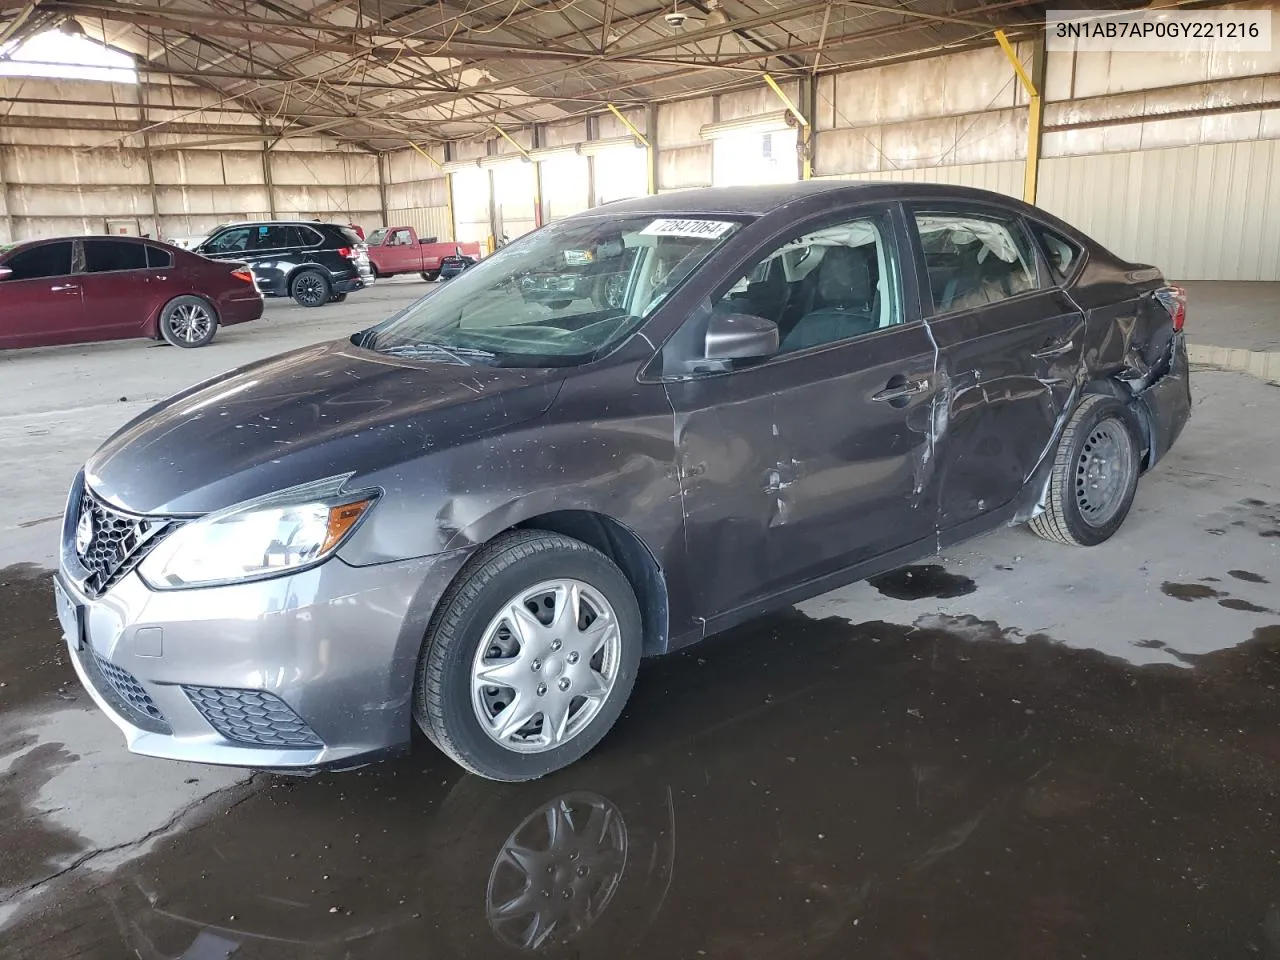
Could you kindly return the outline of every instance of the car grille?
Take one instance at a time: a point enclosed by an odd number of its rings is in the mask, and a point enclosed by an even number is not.
[[[171,733],[171,728],[160,710],[146,691],[131,673],[91,650],[80,659],[92,683],[117,712],[139,728],[153,732],[167,734]]]
[[[83,586],[89,597],[96,597],[134,569],[146,555],[175,525],[173,521],[132,516],[108,506],[86,488],[81,498],[77,530],[87,514],[92,525],[92,534],[85,550],[76,549],[77,557],[90,574]]]
[[[211,726],[228,740],[258,746],[295,747],[321,747],[323,743],[307,724],[278,697],[261,691],[208,687],[184,686],[184,691]]]

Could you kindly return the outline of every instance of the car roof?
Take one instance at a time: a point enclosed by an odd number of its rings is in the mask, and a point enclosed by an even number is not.
[[[35,238],[23,241],[9,242],[0,242],[0,254],[6,254],[30,247],[45,244],[61,242],[69,242],[77,240],[108,240],[156,245],[182,250],[165,240],[148,237],[140,237],[128,235],[96,234],[80,234],[60,236]]]
[[[1015,206],[1020,202],[1005,195],[975,188],[944,184],[888,181],[836,180],[799,181],[787,184],[696,188],[614,202],[585,211],[577,216],[628,213],[763,215],[796,201],[817,195],[830,194],[833,199],[854,200],[864,195],[867,199],[952,199],[991,202]]]

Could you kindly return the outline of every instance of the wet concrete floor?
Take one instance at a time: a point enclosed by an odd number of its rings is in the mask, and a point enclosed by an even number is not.
[[[789,610],[643,668],[632,702],[610,738],[583,763],[531,785],[497,785],[464,774],[422,743],[409,757],[352,773],[300,779],[261,774],[211,796],[111,869],[74,869],[90,852],[76,831],[30,809],[43,781],[77,759],[61,743],[43,742],[6,773],[0,799],[0,903],[21,904],[0,933],[0,957],[11,958],[571,957],[720,958],[917,957],[1280,958],[1280,734],[1276,725],[1280,664],[1280,623],[1263,625],[1233,648],[1145,667],[961,615],[931,616],[928,627],[811,616]],[[46,577],[11,569],[1,576],[0,676],[6,713],[93,712],[58,652]],[[932,570],[927,576],[947,590],[956,584]]]

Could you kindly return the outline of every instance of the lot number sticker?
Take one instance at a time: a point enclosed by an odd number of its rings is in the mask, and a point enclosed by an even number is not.
[[[691,219],[660,219],[654,221],[641,231],[641,235],[702,238],[713,239],[721,237],[734,226],[734,222]]]

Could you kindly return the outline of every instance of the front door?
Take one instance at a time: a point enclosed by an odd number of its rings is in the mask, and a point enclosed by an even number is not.
[[[690,570],[702,572],[701,616],[708,619],[839,573],[908,544],[929,540],[936,528],[941,433],[934,426],[940,394],[934,347],[927,328],[904,291],[899,222],[886,210],[819,220],[763,251],[713,306],[716,311],[764,316],[779,325],[780,349],[775,356],[666,383],[676,416],[678,465],[684,496]]]
[[[85,324],[81,282],[73,272],[73,242],[57,241],[28,247],[13,254],[2,264],[13,272],[9,278],[0,282],[0,348],[72,342],[78,339]]]
[[[944,532],[1011,503],[1050,446],[1056,424],[1072,398],[1083,344],[1083,316],[1051,281],[1019,216],[1009,212],[966,205],[915,209],[912,216],[918,240],[926,303],[932,302],[931,326],[941,351],[951,399],[947,419],[950,456],[943,476],[940,525]]]

